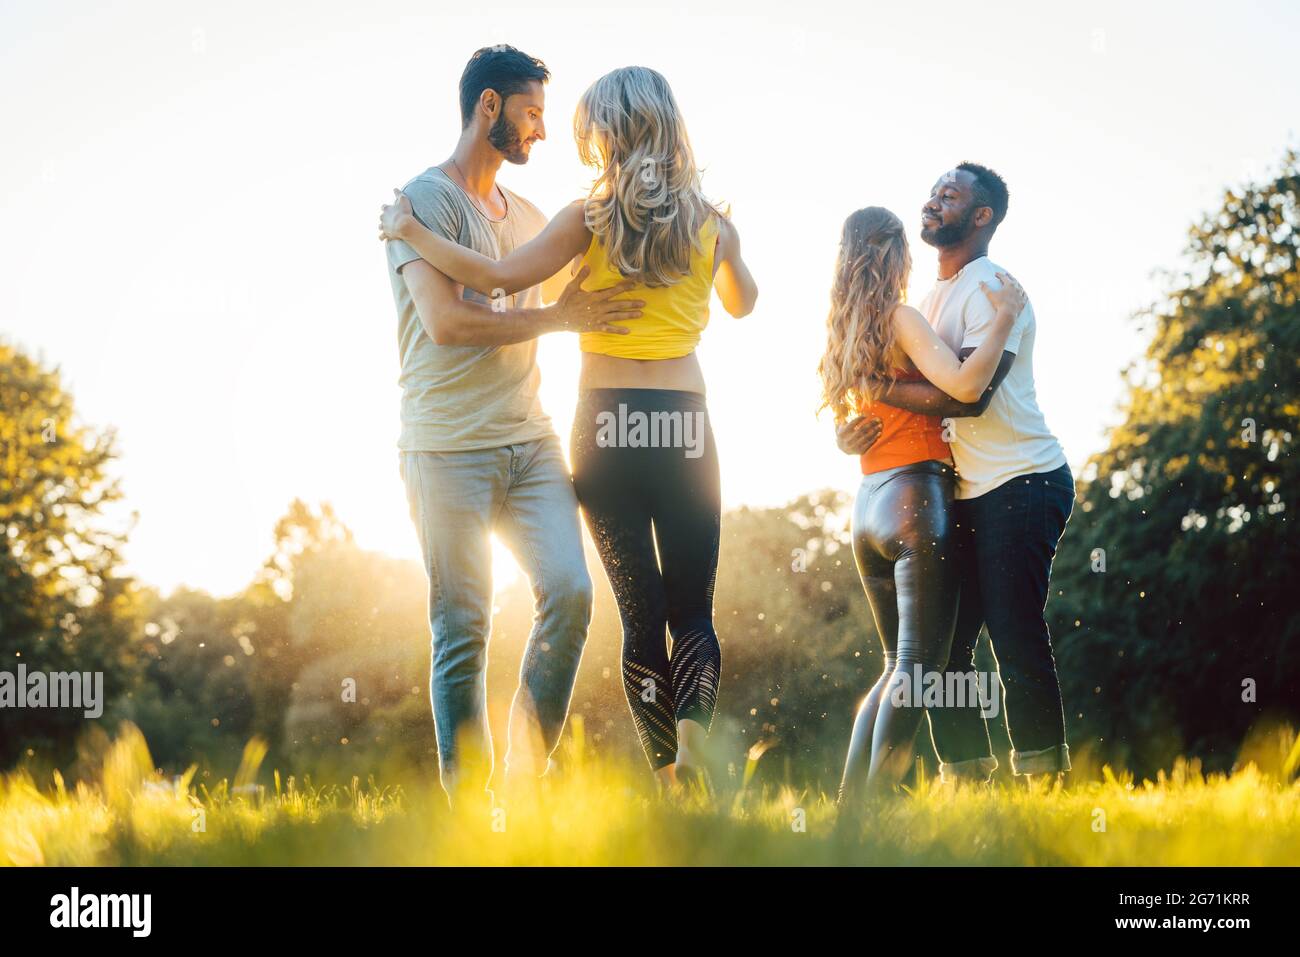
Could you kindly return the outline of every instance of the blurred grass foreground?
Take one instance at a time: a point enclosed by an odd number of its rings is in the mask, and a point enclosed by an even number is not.
[[[1170,772],[1139,782],[1105,767],[1066,786],[995,785],[992,790],[949,789],[922,774],[906,793],[865,806],[860,823],[837,827],[833,796],[787,786],[750,790],[761,749],[752,750],[746,771],[732,787],[670,801],[657,797],[644,769],[607,761],[586,751],[580,721],[566,740],[562,773],[495,810],[484,800],[458,800],[453,811],[432,781],[318,783],[261,769],[265,746],[252,740],[233,779],[196,785],[196,766],[170,780],[156,770],[140,730],[126,724],[104,755],[95,779],[67,786],[57,771],[46,784],[19,770],[0,780],[0,863],[8,865],[819,865],[1282,865],[1300,862],[1300,741],[1290,729],[1277,729],[1253,741],[1231,774],[1203,774],[1198,761],[1179,761]]]

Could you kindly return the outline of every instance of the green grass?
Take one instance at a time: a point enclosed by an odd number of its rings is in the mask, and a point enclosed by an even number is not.
[[[580,724],[566,746],[564,773],[494,813],[484,800],[459,799],[453,812],[435,786],[351,782],[324,786],[260,771],[265,748],[250,742],[237,775],[210,788],[195,783],[195,768],[173,783],[155,772],[143,736],[128,726],[109,751],[97,780],[68,787],[58,775],[46,786],[20,770],[0,780],[0,865],[416,865],[439,864],[535,865],[734,864],[1277,865],[1300,862],[1300,783],[1291,783],[1300,746],[1277,734],[1266,758],[1248,761],[1232,775],[1202,775],[1196,762],[1181,762],[1157,780],[1138,782],[1102,767],[1093,780],[1076,780],[1068,787],[999,786],[991,790],[947,789],[923,779],[912,792],[867,806],[858,825],[837,827],[831,796],[788,788],[759,791],[745,785],[717,800],[697,794],[671,803],[655,796],[644,769],[615,765],[583,751]],[[744,781],[750,780],[760,754],[752,757]]]

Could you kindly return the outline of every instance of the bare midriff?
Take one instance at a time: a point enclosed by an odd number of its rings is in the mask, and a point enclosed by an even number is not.
[[[640,388],[672,390],[705,393],[705,382],[696,354],[693,350],[685,356],[666,359],[630,359],[589,352],[583,352],[579,384],[579,390],[603,388]]]

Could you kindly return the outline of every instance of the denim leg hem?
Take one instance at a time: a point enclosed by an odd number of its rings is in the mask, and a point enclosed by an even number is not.
[[[1033,774],[1056,773],[1070,770],[1071,766],[1069,758],[1068,745],[1062,744],[1035,751],[1011,751],[1011,762],[1013,773],[1017,775]]]
[[[999,765],[997,758],[990,756],[950,763],[939,762],[940,782],[947,783],[961,781],[980,783],[986,783],[990,781],[993,773]]]

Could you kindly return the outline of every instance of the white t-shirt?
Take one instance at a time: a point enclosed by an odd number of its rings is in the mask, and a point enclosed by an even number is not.
[[[1015,354],[1015,360],[982,416],[952,419],[951,451],[959,477],[958,499],[979,497],[1017,476],[1054,470],[1067,463],[1063,448],[1048,427],[1037,404],[1032,365],[1036,323],[1032,305],[1027,303],[1010,332],[1005,350]],[[995,310],[978,285],[982,279],[995,289],[1000,285],[995,273],[1004,270],[984,256],[970,262],[952,278],[938,281],[919,307],[941,339],[955,352],[982,344],[995,318]]]

